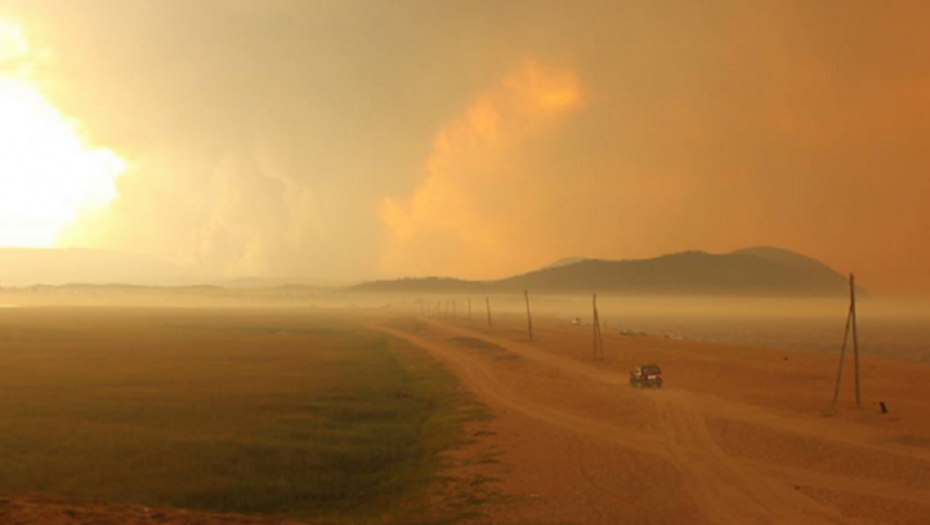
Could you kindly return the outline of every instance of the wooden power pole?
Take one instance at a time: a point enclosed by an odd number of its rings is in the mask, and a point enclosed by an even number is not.
[[[597,297],[595,293],[592,300],[593,312],[593,329],[594,351],[594,357],[600,360],[603,356],[603,345],[600,326],[599,314],[597,304]]]
[[[527,315],[528,329],[529,340],[533,341],[534,337],[533,336],[533,329],[529,298],[527,289],[524,292],[525,298]]]
[[[861,406],[860,372],[859,361],[859,347],[858,342],[857,319],[856,297],[855,290],[855,277],[851,274],[849,278],[850,294],[850,303],[841,351],[840,360],[831,411],[831,413],[835,413],[837,406],[841,383],[845,359],[845,354],[851,330],[852,334],[854,357],[854,374],[856,402],[856,406]]]
[[[490,305],[489,297],[486,296],[487,319],[488,327],[489,331],[493,331],[492,320]]]
[[[854,360],[855,387],[856,403],[857,408],[861,406],[860,374],[859,357],[858,330],[857,329],[857,309],[855,287],[855,276],[850,273],[850,312],[853,338]]]

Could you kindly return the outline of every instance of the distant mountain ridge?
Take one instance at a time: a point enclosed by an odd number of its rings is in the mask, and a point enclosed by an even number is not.
[[[198,287],[203,286],[232,290],[263,290],[278,289],[307,290],[315,288],[328,288],[347,287],[349,283],[312,280],[297,277],[282,278],[243,277],[224,279],[212,276],[195,268],[178,266],[150,256],[102,249],[36,248],[16,248],[0,247],[0,287],[62,286],[141,287]]]
[[[847,279],[818,260],[784,249],[764,246],[744,249],[725,254],[713,254],[701,251],[688,251],[649,259],[616,261],[578,258],[564,259],[542,269],[500,280],[480,281],[434,278],[370,282],[357,286],[354,290],[372,292],[447,293],[457,292],[507,293],[530,290],[540,293],[589,293],[593,292],[642,295],[801,296],[817,297],[847,294]]]
[[[475,281],[439,277],[415,278],[369,282],[343,289],[359,292],[424,293],[515,293],[525,289],[540,293],[597,293],[660,295],[678,295],[838,296],[847,294],[847,279],[821,262],[801,254],[779,248],[762,246],[744,249],[725,254],[714,254],[698,251],[683,252],[649,259],[613,261],[575,257],[563,259],[541,269],[499,280]],[[145,256],[101,250],[0,248],[0,287],[46,285],[113,285],[187,287],[197,285],[219,286],[225,289],[305,289],[308,283],[299,279],[272,279],[244,278],[221,281]]]
[[[552,263],[542,268],[543,269],[559,268],[560,267],[569,266],[577,263],[586,261],[591,260],[590,258],[578,257],[566,257]]]
[[[109,285],[114,284],[127,284],[145,286],[183,286],[197,284],[199,279],[188,271],[152,257],[115,251],[92,249],[56,249],[0,248],[0,286],[13,287],[42,285],[95,284]]]

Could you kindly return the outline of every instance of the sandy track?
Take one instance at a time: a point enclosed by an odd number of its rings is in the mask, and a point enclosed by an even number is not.
[[[706,424],[706,416],[679,392],[674,396],[666,396],[656,402],[662,424],[660,431],[672,461],[686,475],[689,490],[694,491],[702,508],[719,523],[745,524],[752,523],[844,523],[839,513],[812,500],[779,480],[766,476],[734,459],[722,451]]]
[[[677,387],[644,392],[629,388],[625,374],[532,345],[433,320],[422,320],[429,329],[418,335],[384,322],[373,327],[421,347],[449,365],[476,394],[502,417],[524,416],[541,427],[553,427],[609,446],[598,460],[621,451],[636,451],[654,465],[670,465],[678,475],[651,489],[659,495],[648,504],[683,493],[702,516],[682,516],[682,524],[701,518],[712,524],[826,524],[871,522],[854,518],[829,499],[812,497],[812,491],[825,490],[880,499],[880,504],[892,509],[906,503],[912,515],[930,514],[928,485],[918,485],[930,475],[930,465],[922,455],[875,445],[868,429],[853,428],[838,430],[833,422],[801,421],[789,415]],[[817,462],[807,465],[780,464],[768,448],[790,449],[809,446],[827,455],[850,448],[852,455],[866,455],[904,475],[903,482],[895,476],[884,480],[881,472],[860,472],[848,477],[832,463],[826,467]],[[624,486],[613,486],[614,493],[605,493],[601,481],[586,474],[582,465],[582,478],[591,490],[600,490],[604,496],[596,500],[602,520],[586,518],[572,522],[602,522],[629,517],[630,507],[619,503],[625,496]],[[762,433],[776,443],[765,442],[743,455],[726,449],[715,428],[721,420]],[[451,337],[481,339],[524,359],[528,365],[516,367],[455,348],[447,343]],[[643,413],[631,419],[617,418],[595,403],[573,402],[573,398],[604,396],[611,396],[610,402],[642,407]],[[571,385],[557,396],[546,397],[547,383]],[[543,473],[557,478],[565,474],[557,470]],[[648,516],[648,509],[640,509],[640,516]],[[783,434],[792,438],[778,442]]]

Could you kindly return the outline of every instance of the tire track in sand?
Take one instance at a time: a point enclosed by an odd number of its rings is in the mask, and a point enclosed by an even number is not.
[[[848,523],[837,510],[819,503],[798,492],[780,480],[768,477],[727,455],[718,445],[706,422],[706,417],[680,392],[667,392],[655,403],[660,415],[662,438],[666,444],[669,456],[687,480],[688,487],[695,493],[697,504],[711,517],[721,523],[740,525],[753,523],[764,524],[793,524]]]
[[[490,404],[526,415],[541,422],[620,446],[651,454],[674,465],[681,475],[696,503],[713,522],[736,525],[762,524],[769,525],[841,524],[848,523],[837,510],[826,506],[798,492],[780,480],[769,478],[731,458],[720,449],[706,423],[705,417],[684,392],[663,391],[661,396],[650,396],[660,422],[656,433],[644,433],[638,430],[625,428],[537,402],[495,377],[493,363],[456,352],[446,345],[379,324],[371,328],[405,340],[431,353],[445,362],[462,378],[466,385]],[[520,356],[555,367],[559,370],[614,385],[624,385],[627,379],[616,373],[592,367],[583,363],[525,346],[518,347],[496,339],[484,338]],[[461,334],[476,338],[476,333],[436,323],[430,323],[446,334]]]

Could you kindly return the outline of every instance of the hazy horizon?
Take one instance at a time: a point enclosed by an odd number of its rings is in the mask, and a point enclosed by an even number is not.
[[[25,288],[37,286],[118,286],[164,287],[217,286],[232,289],[253,289],[308,285],[321,288],[359,287],[360,292],[386,294],[464,294],[466,289],[442,288],[442,282],[493,286],[480,293],[500,294],[527,287],[537,293],[561,295],[594,291],[604,294],[639,295],[649,290],[658,296],[699,296],[716,293],[722,296],[815,298],[825,296],[846,296],[843,284],[847,277],[805,256],[774,247],[751,247],[724,254],[713,254],[699,250],[690,250],[644,259],[603,259],[576,257],[565,257],[536,268],[524,268],[512,274],[482,279],[469,279],[454,275],[403,275],[396,278],[366,279],[340,281],[301,276],[262,277],[251,275],[216,276],[195,267],[176,266],[155,257],[105,249],[67,248],[0,248],[0,288]],[[648,263],[656,273],[627,283],[631,267],[621,264],[600,269],[566,274],[561,268],[581,262],[606,263]],[[792,273],[788,282],[782,282],[783,276],[769,273],[772,264]],[[688,273],[697,288],[674,285]],[[745,275],[736,283],[726,275],[735,270],[735,263]],[[913,294],[891,293],[885,297],[899,299],[916,298]],[[425,284],[406,289],[403,284],[417,282]],[[860,295],[870,295],[860,282]],[[380,291],[366,287],[388,285]],[[575,281],[583,274],[588,276],[581,282]],[[515,281],[521,279],[538,279],[531,282]],[[495,283],[504,284],[504,288],[494,287]],[[696,253],[708,256],[695,259]],[[777,257],[788,257],[783,263]]]
[[[151,256],[216,281],[245,276],[350,282],[421,274],[483,279],[522,273],[568,256],[633,260],[689,250],[723,253],[750,246],[773,245],[811,256],[843,274],[854,272],[876,293],[930,296],[930,247],[921,241],[930,224],[923,200],[930,192],[930,34],[923,28],[930,6],[913,2],[781,2],[777,4],[601,1],[565,2],[304,2],[296,0],[81,0],[1,0],[0,10],[0,192],[0,246],[97,248]]]

